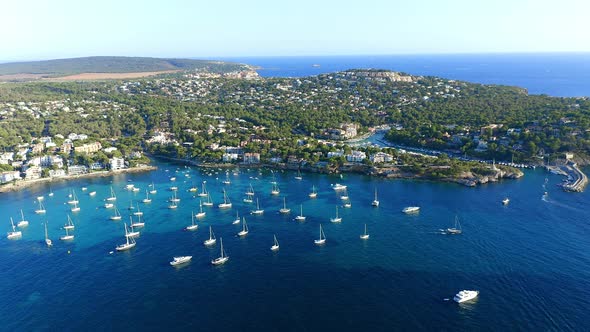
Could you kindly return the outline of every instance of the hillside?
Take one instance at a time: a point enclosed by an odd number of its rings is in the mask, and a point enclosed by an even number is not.
[[[0,64],[0,80],[9,80],[51,78],[88,73],[146,73],[169,72],[183,70],[192,70],[199,69],[205,71],[217,73],[221,73],[239,70],[246,70],[250,68],[246,65],[226,62],[202,60],[182,59],[174,59],[139,57],[128,57],[98,56],[96,57],[89,57],[40,61],[7,63]]]

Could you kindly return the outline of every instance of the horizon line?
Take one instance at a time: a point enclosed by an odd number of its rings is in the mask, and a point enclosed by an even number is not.
[[[19,60],[0,59],[0,64],[26,62],[36,62],[58,60],[77,59],[95,57],[116,57],[139,58],[170,59],[188,59],[195,60],[202,59],[206,60],[219,59],[244,58],[310,58],[314,57],[318,58],[337,57],[386,57],[409,56],[454,56],[471,55],[475,56],[482,55],[570,55],[590,55],[590,51],[537,51],[539,52],[524,51],[508,52],[498,51],[496,52],[457,52],[423,53],[378,53],[340,54],[315,54],[293,55],[235,55],[213,56],[158,56],[136,55],[94,55],[72,56],[49,58],[34,58]]]

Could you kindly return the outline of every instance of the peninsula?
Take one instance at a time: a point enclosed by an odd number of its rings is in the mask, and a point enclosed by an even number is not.
[[[589,160],[590,104],[587,98],[555,98],[542,95],[529,95],[523,88],[475,84],[435,77],[426,77],[382,70],[351,70],[301,78],[260,78],[249,65],[231,63],[191,60],[151,59],[152,66],[143,66],[129,58],[101,57],[78,60],[95,64],[91,67],[79,66],[68,71],[61,59],[54,68],[45,69],[43,75],[82,75],[93,72],[105,62],[117,72],[166,70],[161,76],[126,79],[85,80],[73,82],[14,82],[0,85],[0,181],[6,183],[20,179],[54,178],[136,166],[150,163],[145,154],[181,160],[199,165],[261,166],[327,173],[354,172],[393,178],[398,177],[450,181],[470,186],[524,175],[515,166],[536,166],[569,162],[584,165]],[[382,144],[351,145],[350,140],[369,137],[377,132],[385,133]],[[0,73],[14,75],[30,73],[35,70],[20,71],[13,65],[3,68],[0,64]],[[22,68],[36,68],[34,62]],[[175,63],[175,70],[163,64]]]

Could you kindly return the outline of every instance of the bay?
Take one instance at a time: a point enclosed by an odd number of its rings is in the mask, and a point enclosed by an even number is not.
[[[230,185],[223,184],[225,170],[189,168],[181,165],[157,162],[158,171],[55,183],[50,186],[55,196],[48,197],[48,184],[0,196],[1,229],[10,230],[10,216],[19,221],[21,207],[30,223],[21,240],[0,239],[0,317],[4,317],[1,330],[170,330],[312,330],[588,330],[587,309],[590,305],[590,262],[588,193],[568,194],[555,186],[562,180],[541,170],[525,170],[525,178],[471,188],[439,182],[382,179],[350,174],[340,176],[303,174],[303,180],[294,180],[295,172],[275,172],[281,195],[271,196],[272,171],[249,169],[229,170]],[[130,201],[140,202],[152,181],[158,191],[151,204],[139,203],[147,224],[134,248],[126,252],[113,252],[124,240],[123,222],[128,221]],[[216,207],[205,208],[206,214],[195,233],[182,230],[191,222],[190,214],[199,210],[199,198],[187,190],[194,186],[200,189],[204,180]],[[224,266],[214,267],[209,261],[219,255],[219,247],[203,247],[210,224],[222,240],[230,258]],[[460,305],[446,300],[462,289],[480,289],[478,300]],[[102,207],[112,185],[117,195],[116,203],[124,217],[121,221],[108,220],[113,211]],[[251,183],[265,212],[260,217],[248,214],[255,207],[242,201]],[[69,212],[76,226],[71,244],[59,240]],[[332,186],[336,183],[346,184],[353,207],[346,209]],[[251,232],[243,239],[235,236],[242,226],[231,224],[237,212],[246,218]],[[78,214],[70,213],[66,195],[75,189],[82,209]],[[167,263],[178,255],[193,255],[192,262],[177,269]],[[446,235],[440,231],[452,226],[456,215],[461,220],[463,235]],[[167,208],[172,186],[178,186],[179,208],[173,211]],[[44,196],[47,215],[34,215],[36,196]],[[222,200],[224,188],[234,205],[230,210],[216,208]],[[54,247],[45,247],[43,224],[47,220]],[[325,246],[313,245],[322,223],[327,239]],[[411,204],[422,207],[418,214],[408,216],[400,211]],[[285,198],[293,213],[286,216],[277,213]],[[339,224],[329,222],[337,205],[343,221]],[[302,203],[306,222],[292,221]],[[371,207],[375,188],[382,204],[377,208]],[[370,238],[367,242],[359,239],[366,222]],[[280,251],[272,253],[273,233],[278,237]],[[319,191],[317,200],[307,197],[313,186]],[[129,183],[142,189],[137,194],[124,188]],[[503,197],[510,197],[510,205],[501,205]]]

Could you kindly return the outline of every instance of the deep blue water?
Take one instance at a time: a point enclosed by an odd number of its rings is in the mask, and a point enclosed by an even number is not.
[[[44,185],[0,196],[1,230],[9,231],[9,216],[18,221],[21,207],[30,223],[21,240],[0,239],[0,315],[4,331],[113,330],[161,330],[248,331],[275,330],[290,331],[441,330],[445,331],[588,330],[590,299],[590,230],[589,193],[566,193],[555,186],[561,179],[542,170],[526,171],[525,178],[474,188],[426,181],[388,180],[355,175],[334,176],[303,174],[303,181],[295,180],[292,172],[277,172],[281,195],[271,196],[271,172],[243,169],[237,174],[230,173],[231,185],[221,184],[226,172],[215,170],[210,176],[198,169],[162,163],[158,171],[55,183],[50,187],[56,195],[48,197],[49,186]],[[143,190],[154,181],[158,190],[151,204],[140,204],[147,222],[134,250],[110,254],[124,240],[123,222],[129,218],[128,203],[144,199]],[[200,200],[187,190],[205,180],[215,203],[220,203],[224,187],[234,205],[233,209],[203,208],[207,213],[196,232],[183,231]],[[73,215],[75,240],[68,244],[59,240],[68,211],[67,194],[76,189],[82,211]],[[219,247],[204,248],[209,224],[223,241],[231,260],[221,267],[212,267],[209,261],[219,255]],[[338,225],[329,222],[341,200],[330,185],[339,182],[347,185],[353,207],[339,210],[344,222]],[[241,201],[251,182],[265,212],[261,217],[247,214],[254,207]],[[109,221],[112,211],[102,207],[112,185],[124,220]],[[446,300],[462,289],[478,289],[481,293],[476,301],[460,305]],[[247,218],[251,233],[245,238],[235,237],[241,226],[231,224],[237,211]],[[442,235],[440,230],[451,226],[456,215],[462,221],[463,235]],[[181,202],[177,211],[166,208],[171,186],[176,185]],[[192,262],[179,269],[167,264],[174,255],[193,255]],[[34,215],[36,196],[45,195],[46,216]],[[314,245],[321,222],[328,241],[322,248]],[[47,220],[54,247],[44,246],[43,224]],[[418,215],[404,215],[400,210],[409,204],[422,206]],[[300,203],[308,220],[300,224],[293,220]],[[278,214],[284,196],[292,212],[288,217]],[[374,189],[378,190],[381,207],[370,207]],[[277,254],[269,251],[275,233],[281,246]],[[358,238],[366,222],[371,238],[365,242]],[[133,194],[123,188],[130,181],[143,191]],[[314,184],[320,195],[314,200],[306,197]],[[499,202],[506,196],[512,200],[506,207]],[[548,196],[542,200],[546,176]],[[89,191],[97,191],[95,198],[88,195]]]
[[[479,54],[457,55],[404,55],[382,56],[325,56],[295,57],[245,57],[224,59],[260,66],[259,75],[266,77],[298,77],[357,68],[366,68],[385,69],[404,72],[415,75],[427,75],[467,81],[476,83],[510,85],[524,87],[532,94],[545,94],[553,96],[571,97],[590,96],[590,53],[547,53],[545,54]]]

